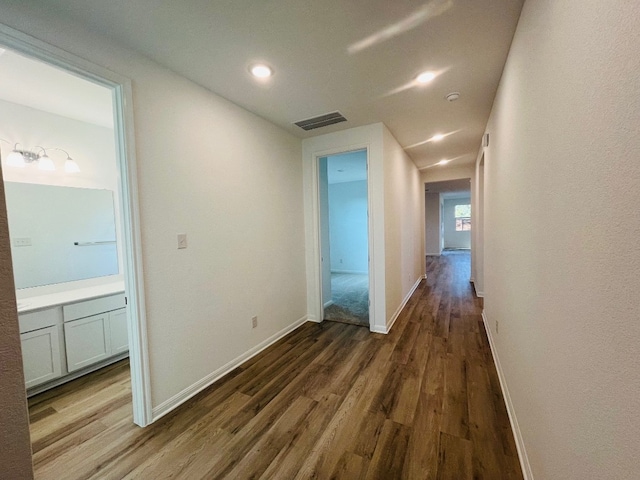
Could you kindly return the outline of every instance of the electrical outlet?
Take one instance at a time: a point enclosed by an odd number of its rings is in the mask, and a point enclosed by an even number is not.
[[[499,333],[499,323],[496,319],[495,326],[496,334]]]
[[[257,316],[253,316],[251,320],[252,322],[252,328],[257,328],[258,324],[258,318]]]
[[[185,234],[178,234],[177,237],[178,246],[176,247],[179,249],[186,249],[187,247],[187,235]]]
[[[21,247],[30,246],[32,245],[31,238],[27,237],[23,237],[19,238],[14,238],[13,241],[13,246],[16,247]]]

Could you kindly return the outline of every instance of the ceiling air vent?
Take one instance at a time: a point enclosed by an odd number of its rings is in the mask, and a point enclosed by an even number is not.
[[[346,121],[348,120],[339,112],[333,112],[326,114],[320,116],[305,120],[296,122],[294,124],[307,131]]]

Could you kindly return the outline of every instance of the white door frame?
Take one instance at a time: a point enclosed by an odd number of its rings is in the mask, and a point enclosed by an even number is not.
[[[152,421],[152,411],[144,292],[139,212],[137,186],[137,169],[135,155],[133,123],[133,107],[131,81],[129,79],[0,23],[0,44],[25,55],[62,69],[112,90],[114,110],[114,130],[116,137],[116,158],[119,171],[119,189],[124,249],[123,253],[124,277],[128,301],[127,315],[130,351],[131,378],[133,402],[133,422],[140,426],[147,426]]]
[[[368,223],[369,273],[369,325],[370,331],[381,331],[377,328],[375,310],[376,301],[375,292],[375,273],[374,238],[374,218],[372,204],[372,193],[370,161],[370,147],[368,143],[358,145],[351,145],[347,148],[341,147],[313,152],[311,169],[312,173],[313,221],[313,237],[314,242],[313,255],[317,290],[315,293],[313,303],[310,307],[314,318],[319,322],[324,321],[324,310],[322,286],[322,250],[320,229],[321,221],[320,209],[319,168],[319,158],[357,151],[365,150],[367,159],[367,195]]]

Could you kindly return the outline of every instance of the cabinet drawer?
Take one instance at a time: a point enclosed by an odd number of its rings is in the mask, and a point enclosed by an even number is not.
[[[50,308],[43,310],[18,314],[20,333],[23,333],[48,327],[62,323],[62,307],[56,307],[54,308]]]
[[[125,306],[125,296],[123,292],[119,294],[113,295],[93,299],[67,305],[63,307],[64,322],[68,322],[74,320],[126,307]]]

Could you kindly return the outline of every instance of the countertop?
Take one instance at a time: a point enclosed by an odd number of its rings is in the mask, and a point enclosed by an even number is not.
[[[18,299],[18,313],[25,313],[41,309],[78,302],[84,300],[92,299],[119,293],[124,293],[124,280],[106,284],[63,291],[61,292]]]

